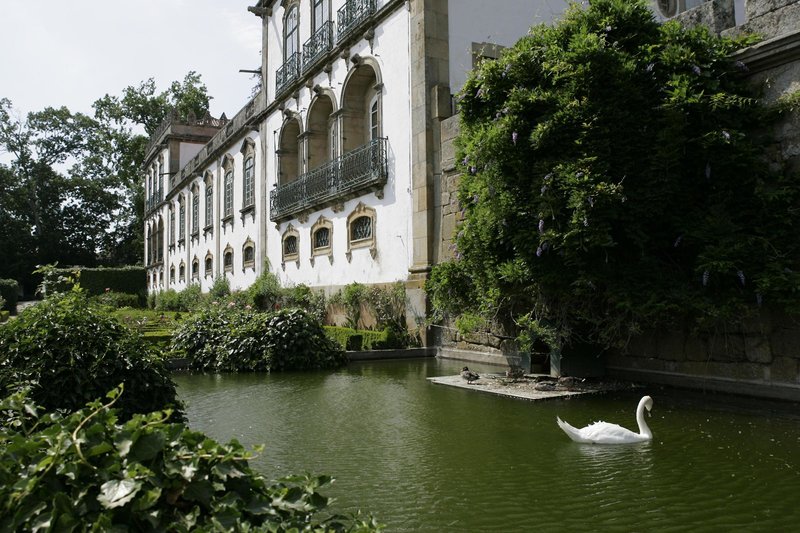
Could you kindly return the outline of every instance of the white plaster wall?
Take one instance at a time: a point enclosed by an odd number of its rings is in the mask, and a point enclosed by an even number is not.
[[[550,22],[560,17],[569,3],[564,0],[502,0],[502,2],[491,2],[483,0],[448,0],[449,49],[450,59],[449,73],[451,93],[456,94],[461,88],[466,80],[467,74],[472,68],[472,43],[491,43],[509,47],[527,33],[531,26]]]
[[[281,223],[278,228],[272,221],[267,223],[268,258],[272,271],[276,273],[284,285],[335,286],[357,281],[361,283],[380,283],[406,279],[411,259],[410,240],[411,203],[410,158],[410,133],[411,129],[409,83],[410,60],[409,47],[409,12],[403,8],[397,10],[375,29],[372,51],[367,41],[362,40],[351,47],[350,54],[374,58],[380,66],[383,79],[382,98],[382,136],[389,138],[389,177],[381,200],[372,192],[347,201],[342,211],[335,213],[331,207],[314,212],[302,223],[295,219]],[[360,202],[376,210],[375,234],[378,255],[373,259],[368,248],[353,250],[351,262],[347,261],[347,218]],[[278,111],[267,117],[264,131],[269,132],[267,141],[266,190],[271,191],[276,181],[277,164],[275,152],[284,115]],[[332,222],[332,265],[327,257],[317,257],[311,265],[311,228],[321,215]],[[335,94],[337,108],[341,105],[343,85],[351,62],[339,58],[333,63],[330,75],[322,72],[314,76],[312,84],[330,88]],[[291,262],[282,265],[282,235],[290,224],[299,232],[299,263]],[[306,112],[314,94],[309,90],[301,89],[297,98],[284,96],[285,110],[299,113],[304,127],[307,121]],[[308,15],[301,12],[301,27],[307,31]],[[274,91],[274,69],[268,77],[270,81],[269,91]],[[278,9],[273,22],[282,20],[282,10]],[[273,37],[282,34],[278,26],[271,30]],[[280,65],[273,56],[271,62],[276,70]],[[277,46],[276,38],[269,41]]]

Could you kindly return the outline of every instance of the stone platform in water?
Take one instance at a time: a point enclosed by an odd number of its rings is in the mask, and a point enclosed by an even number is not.
[[[582,380],[573,378],[564,378],[556,379],[546,375],[528,374],[521,378],[513,379],[507,377],[503,374],[482,374],[478,380],[468,384],[460,375],[433,377],[426,378],[434,384],[451,386],[481,392],[534,401],[547,399],[564,398],[580,395],[606,392],[614,390],[630,389],[635,386],[628,383],[616,382]]]

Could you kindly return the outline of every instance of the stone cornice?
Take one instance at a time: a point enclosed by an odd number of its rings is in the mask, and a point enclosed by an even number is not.
[[[800,59],[800,30],[779,36],[756,44],[741,50],[733,54],[732,58],[745,64],[751,74],[783,65]]]

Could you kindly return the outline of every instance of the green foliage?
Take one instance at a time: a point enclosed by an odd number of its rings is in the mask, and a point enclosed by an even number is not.
[[[339,367],[348,361],[338,345],[326,336],[321,324],[303,310],[297,309],[283,309],[272,312],[257,312],[231,302],[226,305],[211,305],[187,319],[178,327],[173,337],[171,348],[176,353],[182,354],[191,360],[192,368],[202,371],[268,371],[321,369]]]
[[[139,295],[143,304],[146,291],[146,268],[137,266],[124,266],[122,267],[111,267],[89,268],[80,267],[72,268],[57,268],[48,270],[43,273],[47,280],[53,282],[60,291],[68,290],[71,286],[62,286],[54,278],[68,278],[77,275],[82,289],[90,296],[102,295],[110,291]]]
[[[10,312],[5,310],[0,310],[0,323],[6,322],[10,316]]]
[[[16,314],[16,308],[18,300],[18,296],[19,286],[16,280],[8,279],[0,279],[0,308],[10,312],[12,314]]]
[[[191,71],[181,82],[173,82],[168,90],[158,93],[153,79],[123,90],[121,97],[106,95],[93,103],[93,114],[75,113],[64,107],[49,107],[19,118],[8,99],[0,98],[0,150],[8,155],[9,164],[0,164],[0,246],[5,258],[0,264],[0,277],[17,279],[30,295],[36,282],[31,273],[36,265],[56,263],[85,266],[134,264],[142,261],[144,200],[141,171],[149,136],[172,111],[183,117],[193,114],[201,118],[208,110],[209,97],[199,75]],[[139,292],[119,287],[111,287],[122,292]],[[139,134],[140,126],[144,126],[147,136]]]
[[[77,289],[65,294],[56,294],[27,309],[17,319],[0,326],[0,396],[25,388],[30,388],[32,400],[50,410],[73,410],[81,408],[87,402],[104,396],[107,391],[123,383],[128,393],[118,404],[122,415],[128,418],[135,413],[143,413],[170,407],[176,408],[178,417],[182,417],[175,387],[168,372],[137,333],[121,325]]]
[[[196,284],[190,284],[184,289],[180,291],[169,289],[155,293],[151,293],[148,297],[148,307],[160,311],[175,311],[190,312],[195,310],[204,305],[207,301],[207,296],[203,294],[200,285]]]
[[[254,456],[234,440],[227,444],[221,444],[181,424],[169,423],[169,412],[155,412],[120,422],[114,406],[130,392],[118,389],[109,393],[107,402],[95,401],[66,417],[44,412],[21,391],[0,402],[4,418],[0,423],[0,529],[7,531],[32,531],[43,529],[58,531],[359,531],[377,531],[381,528],[372,520],[359,517],[329,516],[328,499],[318,491],[332,481],[328,476],[291,476],[270,484],[247,463]]]
[[[338,326],[324,326],[324,330],[327,336],[333,340],[343,349],[349,349],[352,344],[350,339],[357,336],[361,339],[358,349],[365,350],[388,348],[400,348],[406,346],[389,346],[390,342],[390,331],[388,328],[383,330],[357,330],[350,328]]]
[[[435,267],[427,287],[437,313],[472,312],[502,324],[522,320],[545,325],[556,348],[573,339],[617,346],[641,330],[692,323],[701,328],[732,322],[767,303],[798,311],[797,291],[800,286],[800,242],[796,237],[800,191],[797,175],[771,173],[757,140],[763,138],[766,114],[741,73],[747,67],[730,59],[730,53],[753,40],[733,40],[712,35],[705,27],[683,29],[677,22],[655,23],[645,1],[595,0],[583,9],[576,5],[554,26],[538,26],[495,61],[484,62],[468,79],[460,96],[461,132],[458,139],[461,180],[458,198],[464,216],[455,236],[455,261]]]
[[[100,304],[114,309],[118,308],[129,307],[138,307],[140,303],[140,295],[112,291],[108,291],[93,298]]]
[[[246,291],[251,303],[256,309],[263,310],[271,310],[276,308],[281,303],[283,290],[276,275],[265,269],[263,273],[257,277],[255,281]]]
[[[231,292],[230,288],[230,284],[226,276],[217,276],[214,281],[210,290],[210,294],[211,298],[215,299],[219,299],[227,297]]]
[[[340,292],[335,295],[334,302],[340,303],[345,307],[347,326],[353,329],[358,329],[361,322],[362,304],[366,303],[368,292],[367,287],[357,282],[354,282],[344,287]]]

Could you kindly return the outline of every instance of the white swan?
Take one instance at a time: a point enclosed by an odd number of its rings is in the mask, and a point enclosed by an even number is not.
[[[560,428],[575,442],[597,444],[617,444],[632,443],[648,441],[652,439],[652,433],[645,420],[644,415],[645,407],[649,413],[654,402],[650,396],[644,396],[639,402],[636,411],[636,419],[638,424],[639,434],[618,425],[600,421],[579,429],[574,427],[557,417],[557,422]]]

